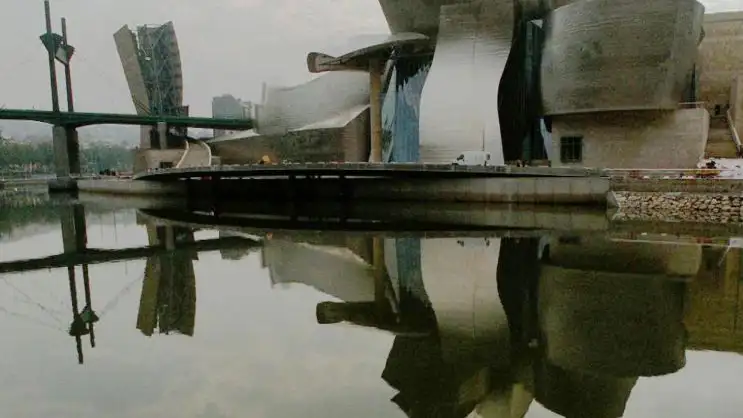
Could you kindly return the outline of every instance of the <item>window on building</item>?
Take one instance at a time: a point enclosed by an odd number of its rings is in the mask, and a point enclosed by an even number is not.
[[[714,112],[714,116],[720,116],[722,113],[722,107],[719,105],[715,105]]]
[[[582,162],[583,152],[583,136],[566,136],[560,138],[560,158],[562,163],[578,163]]]

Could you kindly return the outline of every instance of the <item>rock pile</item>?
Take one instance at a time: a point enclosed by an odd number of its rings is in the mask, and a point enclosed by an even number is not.
[[[743,223],[742,195],[674,193],[650,193],[616,192],[614,194],[619,210],[614,218],[620,220],[654,220],[713,223]]]

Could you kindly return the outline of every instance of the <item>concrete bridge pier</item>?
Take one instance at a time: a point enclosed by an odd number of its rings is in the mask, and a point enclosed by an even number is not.
[[[157,122],[157,139],[159,144],[158,148],[163,149],[168,149],[168,128],[167,123],[163,122]]]
[[[76,182],[75,178],[79,176],[81,171],[80,166],[80,151],[78,135],[76,128],[56,125],[53,128],[53,149],[56,179],[49,181],[49,191],[65,191],[76,190]]]

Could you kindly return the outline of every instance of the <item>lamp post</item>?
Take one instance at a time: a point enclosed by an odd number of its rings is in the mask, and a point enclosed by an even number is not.
[[[62,18],[62,35],[57,34],[52,32],[50,8],[49,0],[44,0],[45,9],[46,31],[40,38],[48,53],[51,91],[52,99],[52,107],[54,112],[59,112],[59,99],[55,61],[62,63],[65,68],[65,76],[68,112],[74,111],[71,82],[70,61],[75,48],[67,43],[66,19]]]
[[[73,96],[71,74],[70,62],[74,49],[73,47],[68,44],[67,34],[66,19],[62,17],[61,21],[62,29],[62,51],[64,51],[64,59],[63,63],[65,70],[65,78],[67,102],[68,112],[73,112],[74,110]]]
[[[54,34],[52,33],[51,22],[50,7],[49,0],[45,0],[44,3],[45,11],[46,33],[40,37],[46,47],[48,52],[48,59],[50,75],[50,79],[52,102],[52,108],[54,112],[59,112],[59,105],[57,81],[55,63],[55,58],[54,53],[56,48],[54,48]]]

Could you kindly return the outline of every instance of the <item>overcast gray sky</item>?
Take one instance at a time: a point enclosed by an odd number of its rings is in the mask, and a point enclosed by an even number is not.
[[[211,115],[211,98],[222,93],[229,93],[247,100],[259,100],[262,82],[291,85],[310,79],[305,62],[306,53],[355,34],[384,33],[388,29],[377,0],[107,0],[51,0],[54,29],[60,32],[59,19],[63,16],[67,17],[70,42],[78,49],[73,63],[73,82],[78,111],[134,112],[112,35],[123,24],[135,25],[173,21],[177,32],[184,70],[185,100],[194,115]],[[43,0],[0,0],[0,9],[3,19],[0,31],[0,105],[12,108],[50,108],[46,56],[38,37],[44,30]],[[704,0],[709,12],[741,9],[740,0]]]

